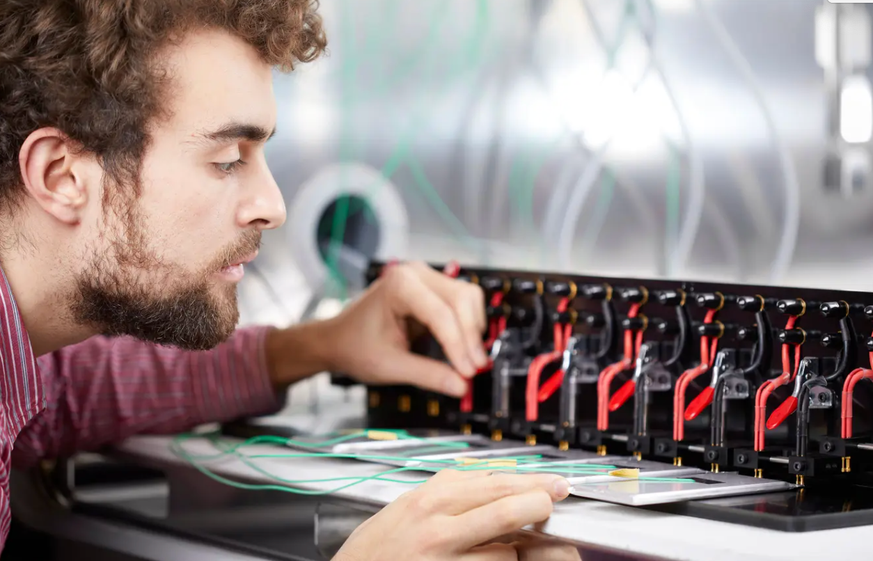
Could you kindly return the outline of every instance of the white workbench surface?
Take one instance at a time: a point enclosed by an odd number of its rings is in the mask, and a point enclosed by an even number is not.
[[[782,532],[683,516],[670,515],[618,505],[570,497],[557,505],[553,516],[538,530],[546,534],[571,540],[584,545],[676,561],[769,561],[779,559],[823,561],[833,559],[856,560],[873,558],[873,526],[800,533]],[[384,466],[349,460],[260,458],[256,460],[258,467],[276,476],[294,480],[317,479],[341,476],[370,476],[385,470]],[[135,437],[122,444],[119,450],[126,457],[153,464],[185,463],[170,450],[171,437]],[[367,481],[338,492],[336,496],[381,506],[395,499],[412,486],[378,481]],[[267,483],[267,478],[233,457],[207,463],[212,471],[222,475]],[[215,454],[215,449],[201,439],[185,442],[185,449],[193,454]],[[278,450],[271,446],[246,447],[247,454],[275,454]],[[421,480],[427,476],[422,472],[392,474],[397,479]],[[337,487],[339,483],[306,484],[304,488],[325,490]]]

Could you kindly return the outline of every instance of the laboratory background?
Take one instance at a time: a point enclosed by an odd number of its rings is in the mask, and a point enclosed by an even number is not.
[[[873,172],[870,141],[873,133],[871,6],[810,0],[461,0],[321,0],[329,42],[327,57],[274,80],[279,111],[276,137],[268,144],[267,159],[287,202],[288,221],[281,229],[266,233],[260,257],[240,288],[242,322],[284,324],[334,312],[360,289],[368,260],[411,259],[533,271],[869,290],[873,266]]]

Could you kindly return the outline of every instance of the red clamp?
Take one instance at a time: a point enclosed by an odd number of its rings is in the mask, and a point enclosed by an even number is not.
[[[610,388],[612,381],[617,375],[633,366],[635,358],[642,344],[643,333],[645,328],[637,331],[635,337],[632,329],[626,329],[624,335],[624,356],[621,360],[606,367],[599,375],[597,392],[598,396],[597,429],[603,431],[608,430],[609,422],[609,412],[618,409],[633,394],[635,385],[632,380],[626,383],[619,391],[621,395],[617,400],[610,398]],[[640,302],[632,304],[628,313],[628,318],[638,317],[641,306]]]
[[[794,344],[794,367],[791,366],[791,359],[790,348],[792,344],[784,343],[782,347],[782,355],[783,371],[781,375],[774,379],[765,382],[760,386],[756,395],[754,434],[754,449],[761,452],[764,448],[765,440],[765,421],[767,400],[774,390],[792,381],[797,377],[800,364],[802,344]],[[771,418],[768,424],[773,424],[773,428],[778,426],[796,409],[797,401],[794,394],[779,407],[785,407],[778,416]],[[790,316],[784,329],[793,329],[798,316]]]
[[[713,338],[711,344],[708,336],[701,337],[700,363],[695,367],[685,371],[677,381],[674,396],[674,413],[673,440],[678,441],[684,440],[685,396],[687,389],[691,382],[709,370],[717,352],[718,338]],[[703,323],[708,324],[713,322],[718,310],[708,310]]]
[[[526,420],[532,422],[538,420],[538,404],[549,398],[562,385],[564,373],[563,368],[556,373],[540,389],[540,378],[545,367],[549,364],[561,358],[566,347],[567,342],[571,335],[573,327],[572,323],[564,324],[556,323],[554,327],[554,350],[537,356],[532,362],[528,370],[526,393]],[[570,299],[565,297],[559,303],[557,309],[559,313],[566,312],[569,307]]]

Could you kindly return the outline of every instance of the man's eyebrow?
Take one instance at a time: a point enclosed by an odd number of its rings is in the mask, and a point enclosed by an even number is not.
[[[214,142],[225,142],[238,140],[242,140],[259,143],[265,142],[274,136],[276,132],[275,127],[271,132],[259,125],[242,123],[229,123],[215,130],[199,132],[193,135],[195,142],[201,141]]]

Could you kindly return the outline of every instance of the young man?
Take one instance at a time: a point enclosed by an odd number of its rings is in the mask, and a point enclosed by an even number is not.
[[[263,148],[274,129],[277,108],[272,93],[272,71],[315,59],[326,46],[320,20],[308,0],[2,0],[0,8],[0,342],[0,540],[6,540],[10,520],[8,475],[10,468],[111,443],[137,433],[172,433],[200,423],[275,412],[284,387],[319,371],[337,368],[367,383],[411,383],[459,397],[466,381],[486,360],[481,347],[483,296],[479,290],[448,279],[421,264],[398,265],[336,318],[281,330],[262,327],[234,331],[238,319],[236,284],[257,252],[262,231],[280,226],[286,218],[282,197],[266,165]],[[553,502],[568,496],[566,480],[549,476],[474,475],[446,472],[394,502],[360,528],[344,547],[340,559],[501,560],[525,556],[523,547],[484,543],[550,516]],[[409,333],[421,325],[431,330],[445,348],[451,367],[408,353]],[[576,555],[563,550],[539,551],[530,555]]]

